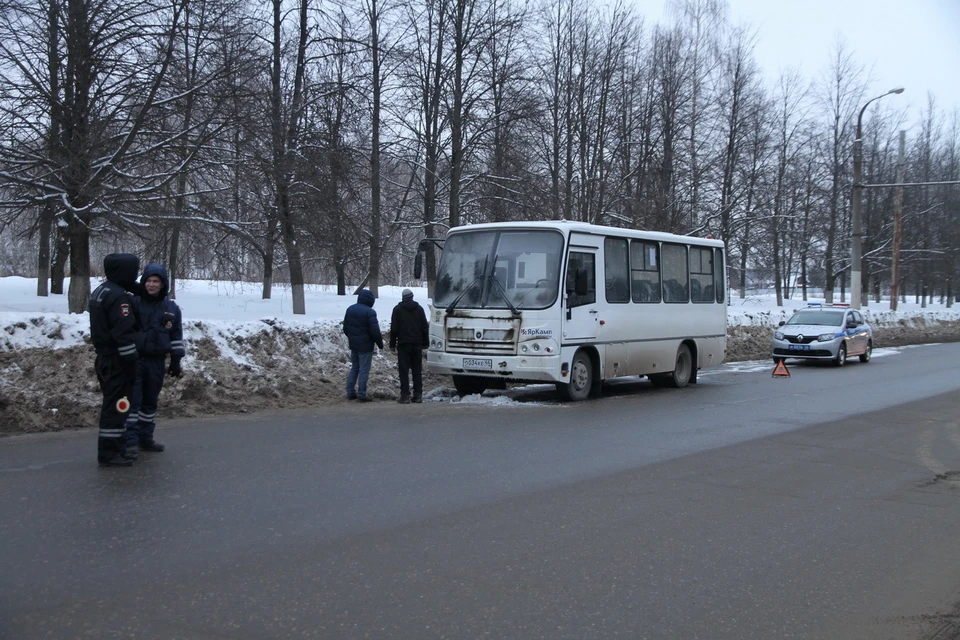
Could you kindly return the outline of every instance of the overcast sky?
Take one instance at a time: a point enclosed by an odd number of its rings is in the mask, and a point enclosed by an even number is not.
[[[960,107],[960,0],[729,0],[731,24],[748,22],[758,30],[758,40],[755,52],[757,61],[769,77],[776,78],[780,69],[795,65],[810,80],[818,78],[827,67],[832,47],[838,35],[843,37],[856,60],[872,73],[871,98],[897,86],[906,87],[905,94],[884,98],[909,108],[909,120],[916,121],[927,104],[927,93],[932,92],[936,97],[939,110],[945,112]],[[637,5],[648,20],[661,21],[663,13],[663,0],[636,0]]]

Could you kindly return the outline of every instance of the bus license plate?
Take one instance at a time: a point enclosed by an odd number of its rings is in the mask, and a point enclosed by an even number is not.
[[[492,359],[488,358],[464,358],[462,363],[463,369],[480,370],[492,370]]]
[[[797,345],[791,344],[790,346],[789,344],[789,349],[794,350],[810,350],[810,346],[808,345]]]

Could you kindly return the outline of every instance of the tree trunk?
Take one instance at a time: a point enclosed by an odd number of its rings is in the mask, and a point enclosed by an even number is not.
[[[37,296],[42,297],[48,296],[48,283],[50,276],[50,242],[54,213],[52,204],[48,202],[43,205],[41,211],[38,238],[37,285]]]
[[[87,311],[91,291],[90,281],[89,227],[84,222],[75,216],[71,216],[69,228],[70,242],[70,283],[68,291],[68,313],[82,313]]]
[[[371,230],[369,246],[369,288],[376,299],[379,295],[379,278],[381,255],[381,196],[380,173],[380,133],[381,89],[382,81],[380,68],[379,17],[377,0],[370,0],[370,19],[372,58],[372,98],[371,129],[372,127],[370,164],[371,170]]]
[[[54,249],[54,253],[51,265],[51,293],[57,295],[63,295],[64,291],[64,287],[66,264],[69,253],[69,238],[64,228],[56,224],[56,243]]]
[[[296,238],[296,230],[292,220],[292,214],[288,196],[284,187],[280,195],[281,200],[278,204],[278,211],[281,211],[281,232],[287,257],[290,282],[293,301],[293,312],[297,315],[305,314],[304,282],[300,250]]]
[[[177,275],[179,271],[179,242],[182,224],[179,218],[173,225],[171,232],[170,245],[170,249],[168,265],[168,296],[171,300],[176,298],[176,285]]]
[[[272,291],[276,241],[276,219],[272,215],[268,223],[265,241],[264,262],[263,278],[262,299],[271,299]]]

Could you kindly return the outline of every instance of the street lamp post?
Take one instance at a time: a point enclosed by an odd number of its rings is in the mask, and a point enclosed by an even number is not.
[[[891,94],[899,94],[904,91],[904,87],[897,87],[866,102],[861,109],[858,116],[853,151],[852,219],[851,224],[852,229],[851,256],[851,306],[855,309],[861,309],[862,227],[861,215],[862,193],[862,117],[869,104],[881,98]]]

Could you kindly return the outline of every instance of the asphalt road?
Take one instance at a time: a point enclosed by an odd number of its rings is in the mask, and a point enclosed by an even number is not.
[[[421,405],[346,404],[313,410],[163,422],[157,430],[168,451],[143,457],[133,469],[100,469],[95,462],[95,431],[0,438],[0,638],[277,639],[300,638],[592,638],[933,640],[960,636],[960,343],[877,352],[874,362],[843,367],[790,366],[790,379],[771,378],[772,364],[734,365],[702,375],[700,384],[683,390],[654,389],[647,381],[621,380],[606,387],[601,400],[561,405],[539,387],[510,393],[519,402],[501,406],[432,402]]]

